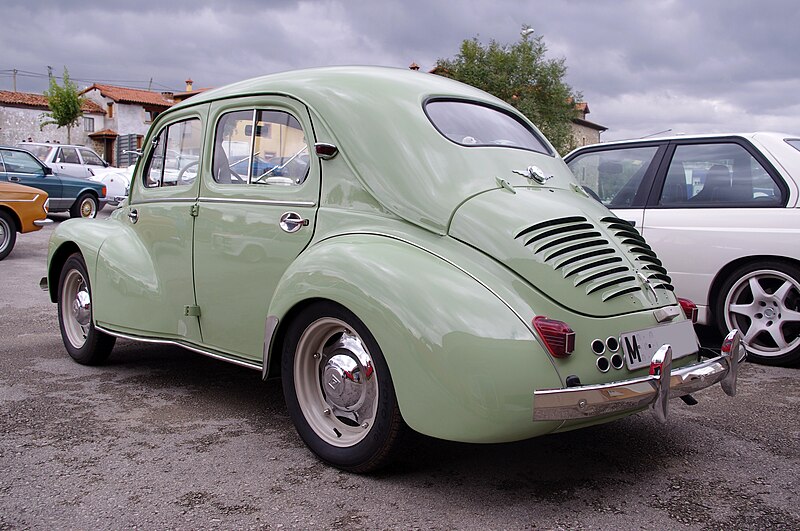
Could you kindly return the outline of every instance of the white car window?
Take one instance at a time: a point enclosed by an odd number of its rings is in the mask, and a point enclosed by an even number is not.
[[[54,161],[58,163],[75,164],[80,164],[80,160],[76,149],[72,147],[61,147],[56,157],[56,161]]]
[[[756,206],[777,206],[783,203],[782,191],[761,164],[741,145],[734,143],[718,143],[714,144],[698,144],[677,146],[668,170],[658,205],[680,208],[707,207]]]
[[[92,166],[105,166],[105,165],[101,158],[92,151],[88,149],[79,149],[80,153],[82,158],[83,158],[84,164]]]
[[[659,150],[657,146],[616,149],[600,152],[590,152],[578,156],[568,163],[570,169],[583,187],[589,189],[599,198],[602,203],[610,208],[622,208],[631,206],[643,178],[653,158]]]

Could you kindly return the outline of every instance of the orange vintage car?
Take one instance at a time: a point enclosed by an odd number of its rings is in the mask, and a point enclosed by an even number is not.
[[[17,184],[5,182],[0,182],[0,260],[4,259],[11,251],[15,244],[17,232],[24,233],[38,230],[45,225],[52,222],[47,216],[49,205],[48,194],[42,190]]]

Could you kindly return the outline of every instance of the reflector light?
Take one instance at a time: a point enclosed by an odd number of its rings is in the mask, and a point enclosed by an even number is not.
[[[698,310],[696,305],[691,300],[683,298],[678,298],[678,301],[681,307],[686,318],[691,320],[693,324],[696,323],[698,318]]]
[[[550,319],[544,316],[538,316],[533,319],[532,324],[544,342],[548,350],[553,357],[560,358],[564,358],[570,355],[574,351],[575,343],[575,334],[569,325],[561,321]]]

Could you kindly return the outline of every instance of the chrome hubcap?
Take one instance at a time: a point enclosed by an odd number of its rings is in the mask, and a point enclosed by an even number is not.
[[[752,353],[762,356],[779,356],[792,351],[800,345],[800,286],[797,281],[783,272],[772,270],[759,270],[742,277],[732,288],[725,299],[726,314],[725,318],[728,329],[739,328],[743,334],[743,340]]]
[[[372,358],[362,340],[346,323],[334,318],[322,318],[309,325],[300,338],[295,356],[294,379],[298,401],[308,423],[318,436],[331,445],[345,447],[357,444],[369,433],[375,417],[378,397],[378,383]]]
[[[72,268],[66,275],[62,289],[61,296],[63,303],[61,307],[63,326],[68,339],[75,348],[81,348],[84,344],[88,334],[91,321],[91,299],[86,281],[80,272]]]

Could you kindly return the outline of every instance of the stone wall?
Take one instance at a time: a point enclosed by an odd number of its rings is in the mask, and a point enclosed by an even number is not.
[[[42,118],[46,111],[42,109],[4,106],[0,106],[0,145],[13,146],[20,142],[29,138],[33,141],[40,142],[59,142],[64,144],[68,143],[66,128],[59,128],[54,125],[49,125],[40,130]],[[71,143],[93,147],[93,143],[84,130],[83,117],[71,131]],[[86,116],[95,118],[95,130],[102,130],[103,117],[97,114],[87,114]]]

